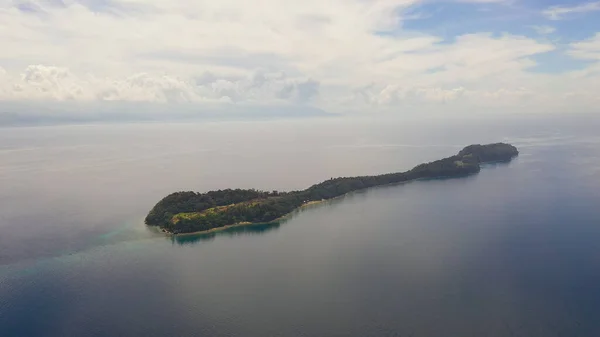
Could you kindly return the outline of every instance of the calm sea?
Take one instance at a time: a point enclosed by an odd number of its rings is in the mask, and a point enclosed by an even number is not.
[[[411,336],[415,337],[600,336],[600,117],[566,116],[413,120],[365,118],[329,118],[306,120],[178,124],[141,124],[0,128],[0,337],[66,336]],[[424,162],[451,155],[467,144],[506,141],[518,146],[522,154],[510,164],[487,165],[479,175],[461,179],[423,181],[362,191],[300,212],[281,224],[238,228],[217,234],[171,239],[149,231],[141,222],[147,212],[161,197],[176,190],[207,190],[231,187],[288,190],[304,188],[331,177],[375,174],[405,170]]]

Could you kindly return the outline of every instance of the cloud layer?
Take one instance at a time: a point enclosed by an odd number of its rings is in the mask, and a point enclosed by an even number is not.
[[[540,35],[551,34],[555,28],[545,25],[529,25],[539,32],[538,37],[512,33],[470,32],[448,38],[405,28],[405,23],[420,0],[322,0],[200,1],[166,0],[33,0],[29,1],[0,1],[0,101],[105,101],[282,104],[311,105],[335,112],[385,110],[423,105],[440,106],[507,106],[520,107],[531,105],[554,107],[571,103],[572,96],[583,108],[597,101],[587,91],[598,82],[596,78],[600,52],[598,36],[563,46],[566,55],[589,63],[585,70],[554,74],[538,73],[536,69],[538,56],[558,49],[557,45]],[[542,13],[550,18],[557,19],[580,8],[551,7]],[[506,1],[472,1],[473,5],[503,6]]]
[[[572,5],[556,6],[552,6],[542,12],[547,17],[552,20],[560,20],[570,15],[574,14],[578,14],[591,12],[600,11],[600,1],[595,2],[590,2]]]

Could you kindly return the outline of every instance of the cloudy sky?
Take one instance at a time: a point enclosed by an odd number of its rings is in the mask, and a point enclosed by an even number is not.
[[[489,109],[551,111],[592,111],[600,101],[600,3],[571,0],[171,0],[0,0],[0,101],[55,103],[76,101],[92,105],[108,101],[151,104],[180,103],[195,105],[244,106],[279,105],[312,107],[336,113],[391,111],[485,111]]]

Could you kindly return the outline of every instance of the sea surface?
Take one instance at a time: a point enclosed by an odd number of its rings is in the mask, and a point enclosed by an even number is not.
[[[600,117],[566,114],[496,117],[422,119],[330,118],[245,122],[88,125],[0,128],[0,337],[115,336],[392,336],[415,337],[600,336]],[[178,190],[204,191],[231,187],[286,190],[302,189],[331,177],[375,174],[407,170],[420,163],[452,155],[466,145],[501,141],[512,143],[522,152],[512,163],[486,165],[478,175],[465,178],[421,181],[360,191],[298,212],[280,224],[241,227],[214,234],[169,238],[146,228],[142,221],[149,209],[165,195]]]

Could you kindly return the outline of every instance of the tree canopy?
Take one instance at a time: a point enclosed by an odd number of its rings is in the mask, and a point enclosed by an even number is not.
[[[173,193],[165,197],[154,206],[145,219],[146,224],[161,227],[164,231],[175,234],[203,231],[239,223],[264,223],[276,220],[308,202],[334,198],[350,192],[371,187],[403,182],[416,179],[466,176],[480,171],[480,163],[494,161],[509,161],[519,153],[515,146],[502,143],[485,145],[469,145],[454,156],[427,163],[421,164],[406,172],[393,173],[371,176],[348,177],[332,178],[301,191],[283,192],[274,191],[270,192],[251,189],[228,189],[199,193],[190,191]]]

